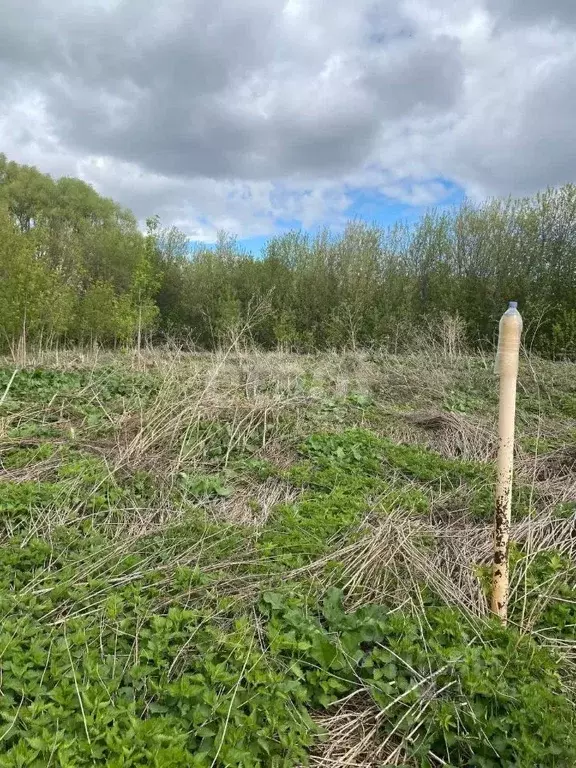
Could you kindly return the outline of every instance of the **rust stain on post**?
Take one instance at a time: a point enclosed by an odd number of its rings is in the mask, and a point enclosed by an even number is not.
[[[509,308],[500,321],[497,361],[497,371],[500,377],[498,471],[496,491],[494,536],[493,583],[491,609],[505,623],[507,619],[509,575],[508,571],[508,557],[510,532],[515,420],[516,394],[520,342],[522,330],[522,319],[516,308],[516,302],[510,302]]]

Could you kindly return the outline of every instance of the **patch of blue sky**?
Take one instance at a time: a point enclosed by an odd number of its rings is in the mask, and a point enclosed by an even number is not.
[[[321,222],[316,226],[306,229],[312,236],[326,225],[334,231],[340,230],[344,221],[358,220],[384,227],[392,226],[395,222],[415,223],[431,208],[440,210],[459,205],[464,200],[465,194],[461,187],[445,179],[437,178],[425,182],[403,183],[401,189],[399,184],[398,194],[388,194],[372,189],[349,189],[345,192],[350,203],[343,213],[341,220],[335,225],[331,221]],[[272,235],[292,230],[303,229],[301,222],[296,219],[276,219],[274,231],[245,238],[238,238],[237,243],[241,249],[256,256],[263,255],[266,244]]]

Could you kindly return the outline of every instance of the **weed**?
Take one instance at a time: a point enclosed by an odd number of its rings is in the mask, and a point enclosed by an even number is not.
[[[523,375],[519,404],[520,470],[514,493],[510,627],[504,628],[486,616],[494,481],[492,415],[496,397],[493,373],[483,362],[457,355],[438,366],[432,358],[353,354],[337,357],[250,356],[240,350],[237,356],[157,358],[152,372],[135,371],[119,355],[102,365],[0,371],[0,393],[11,382],[0,411],[0,577],[1,647],[0,763],[8,768],[57,766],[294,768],[307,765],[383,764],[570,768],[576,763],[574,681],[573,456],[566,446],[573,394],[569,371],[536,362],[533,369],[544,385]]]
[[[231,495],[232,489],[228,486],[224,484],[223,480],[215,476],[207,475],[192,475],[182,472],[179,476],[180,486],[182,490],[184,497],[198,501],[215,497],[227,497]]]
[[[8,449],[0,458],[1,463],[5,469],[22,469],[41,461],[51,458],[57,450],[55,446],[49,443],[45,443],[40,445],[27,447]]]
[[[522,638],[494,623],[484,627],[472,627],[458,612],[445,608],[428,608],[425,623],[384,606],[368,605],[346,614],[338,591],[331,591],[320,606],[306,605],[300,597],[281,594],[264,594],[262,608],[269,619],[270,652],[288,660],[287,671],[304,685],[314,707],[328,707],[363,687],[384,714],[379,723],[383,739],[391,732],[405,744],[406,754],[418,759],[420,765],[428,765],[426,756],[431,753],[454,766],[547,765],[569,766],[576,757],[576,751],[571,734],[575,715],[568,701],[564,700],[553,660],[527,637]]]

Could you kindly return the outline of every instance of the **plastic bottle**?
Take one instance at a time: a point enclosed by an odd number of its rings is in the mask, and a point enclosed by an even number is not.
[[[505,331],[513,325],[514,329],[514,335],[521,335],[523,327],[523,322],[522,317],[518,310],[516,301],[509,301],[507,310],[502,316],[500,320],[499,327],[498,345],[495,363],[495,374],[501,374],[500,366],[502,355],[502,350],[503,340],[510,336]]]

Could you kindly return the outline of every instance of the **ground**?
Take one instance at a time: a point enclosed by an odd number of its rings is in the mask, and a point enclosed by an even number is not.
[[[574,555],[576,502],[576,365],[528,359],[522,362],[518,402],[510,622],[506,629],[488,614],[493,503],[497,383],[491,358],[435,350],[402,357],[363,352],[304,356],[247,351],[236,346],[214,355],[185,354],[175,349],[135,353],[71,352],[31,356],[18,367],[4,359],[0,371],[0,764],[6,768],[84,767],[268,766],[574,766],[576,602]]]

